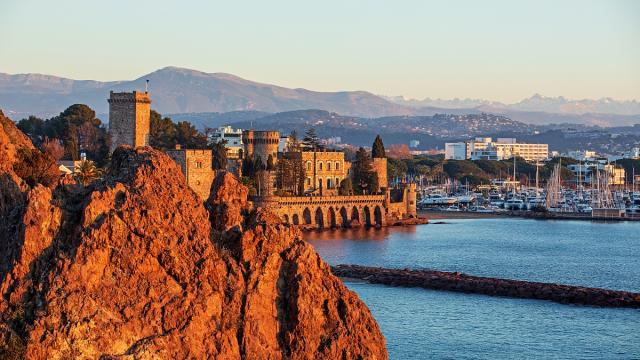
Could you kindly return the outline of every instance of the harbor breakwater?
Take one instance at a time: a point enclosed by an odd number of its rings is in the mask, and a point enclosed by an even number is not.
[[[419,287],[429,289],[518,298],[548,300],[565,304],[572,304],[611,307],[640,308],[640,293],[614,290],[547,283],[485,277],[472,276],[457,272],[448,272],[427,270],[392,269],[354,265],[338,265],[332,267],[332,271],[337,277],[363,280],[372,283],[403,287]]]

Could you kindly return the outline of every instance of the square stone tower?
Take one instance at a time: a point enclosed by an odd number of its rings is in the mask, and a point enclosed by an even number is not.
[[[208,199],[211,186],[215,176],[215,172],[212,168],[212,150],[203,150],[183,149],[177,144],[175,150],[167,150],[166,153],[180,166],[188,185],[204,200]]]
[[[109,106],[109,132],[111,139],[110,151],[112,152],[120,145],[126,144],[134,147],[145,146],[149,146],[150,118],[150,108],[151,100],[148,92],[120,92],[116,93],[112,91],[108,100]]]

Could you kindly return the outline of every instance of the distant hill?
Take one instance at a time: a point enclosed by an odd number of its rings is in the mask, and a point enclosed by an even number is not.
[[[629,126],[640,123],[640,102],[633,100],[620,101],[609,98],[594,100],[587,99],[577,100],[572,100],[561,97],[547,97],[536,94],[511,105],[493,101],[478,99],[436,99],[426,98],[422,100],[408,99],[401,96],[389,97],[384,98],[397,104],[414,108],[418,114],[424,115],[443,114],[477,114],[483,112],[504,115],[514,120],[529,124],[538,125],[556,123],[569,123],[607,127],[616,126]]]
[[[174,67],[167,67],[129,81],[102,82],[87,80],[73,80],[48,75],[34,74],[24,74],[12,75],[0,73],[0,106],[9,116],[18,117],[33,114],[46,117],[56,115],[73,103],[85,103],[101,114],[108,111],[107,99],[110,91],[127,91],[143,89],[145,80],[149,79],[154,109],[162,113],[189,113],[247,111],[257,111],[273,113],[285,111],[317,108],[356,116],[371,117],[411,114],[415,111],[408,107],[396,104],[364,91],[320,92],[303,89],[293,89],[250,81],[226,73],[209,73]]]

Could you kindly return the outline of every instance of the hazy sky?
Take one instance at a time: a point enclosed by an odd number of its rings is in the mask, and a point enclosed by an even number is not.
[[[413,97],[471,97],[513,102],[536,93],[574,98],[596,98],[608,96],[621,99],[640,99],[640,1],[539,0],[531,1],[425,1],[379,0],[203,1],[114,0],[104,1],[70,0],[0,0],[0,72],[13,73],[39,72],[77,79],[120,80],[136,78],[164,66],[173,65],[211,72],[226,72],[256,81],[323,91],[346,90],[365,90],[380,94]]]

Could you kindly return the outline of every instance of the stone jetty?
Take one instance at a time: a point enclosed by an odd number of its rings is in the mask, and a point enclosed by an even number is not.
[[[404,287],[418,287],[430,289],[508,297],[545,300],[566,304],[589,305],[593,306],[610,307],[640,308],[640,293],[557,284],[473,276],[457,272],[447,272],[427,270],[392,269],[351,265],[339,265],[331,268],[333,272],[337,277],[359,279],[372,283]]]

